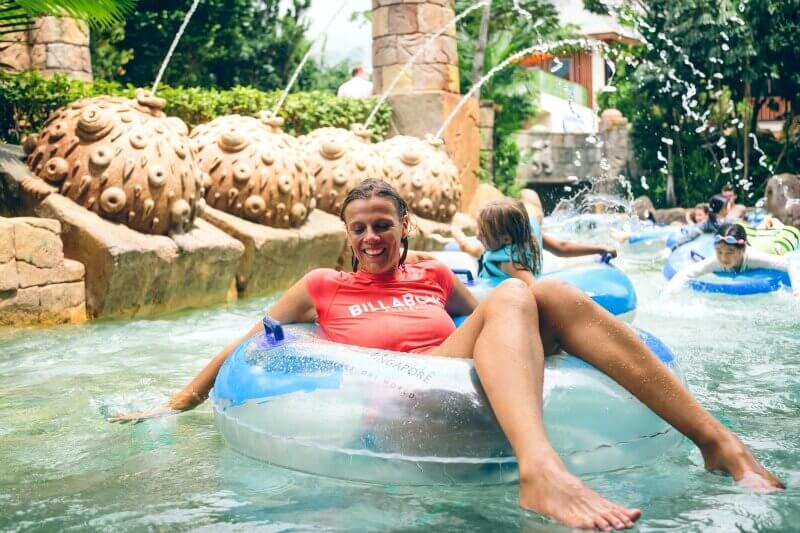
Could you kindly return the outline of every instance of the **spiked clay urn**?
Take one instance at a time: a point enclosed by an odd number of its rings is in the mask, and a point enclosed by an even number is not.
[[[187,231],[203,208],[202,173],[189,147],[186,125],[177,117],[167,117],[162,111],[165,101],[139,89],[134,100],[117,97],[103,96],[81,100],[59,109],[50,116],[40,134],[28,136],[24,144],[29,168],[37,175],[73,201],[109,220],[122,223],[143,233],[156,234]]]
[[[197,126],[191,133],[192,144],[202,169],[207,173],[206,200],[210,206],[257,223],[280,228],[298,227],[303,224],[315,206],[313,178],[307,172],[298,140],[282,131],[283,120],[264,111],[258,118],[235,115],[219,117],[211,122]]]

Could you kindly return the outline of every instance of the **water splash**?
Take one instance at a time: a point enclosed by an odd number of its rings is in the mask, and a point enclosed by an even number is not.
[[[159,84],[162,77],[178,43],[187,26],[189,21],[199,5],[200,0],[194,0],[175,36],[172,43],[160,68],[151,90],[152,94],[155,95]]]
[[[544,43],[531,46],[518,51],[510,55],[504,60],[489,71],[471,87],[469,91],[464,95],[445,120],[435,135],[435,138],[441,139],[443,133],[461,109],[477,90],[485,83],[501,70],[505,68],[510,64],[521,59],[526,56],[535,53],[540,53],[549,52],[557,48],[566,47],[579,47],[585,49],[605,49],[605,44],[600,42],[583,39],[569,39],[551,43]]]
[[[272,111],[273,116],[277,117],[278,113],[304,66],[310,57],[311,53],[313,50],[315,42],[310,46],[293,73],[287,85],[283,91],[278,101]],[[332,24],[338,17],[341,12],[346,5],[348,0],[343,0],[339,7],[321,32],[322,37],[317,42],[324,39],[324,38]]]
[[[391,94],[400,79],[404,77],[408,70],[427,49],[430,45],[450,27],[455,25],[463,18],[473,11],[490,3],[490,0],[481,0],[468,8],[445,24],[441,28],[425,41],[423,45],[405,64],[398,74],[392,80],[386,91],[382,94],[380,99],[373,108],[364,125],[367,129],[376,116],[377,112]]]

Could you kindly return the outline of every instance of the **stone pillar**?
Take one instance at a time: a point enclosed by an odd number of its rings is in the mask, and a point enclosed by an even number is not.
[[[428,47],[397,83],[388,99],[393,109],[390,135],[404,134],[419,137],[436,133],[460,99],[458,61],[455,28],[450,27]],[[454,0],[373,0],[373,86],[376,94],[384,94],[409,59],[424,46],[428,39],[454,18]],[[472,98],[461,110],[442,135],[448,154],[460,170],[460,180],[463,186],[462,207],[468,206],[478,184],[479,156],[480,145],[478,132],[479,116],[479,103]]]
[[[493,140],[493,127],[495,118],[494,101],[482,101],[480,104],[480,118],[479,125],[480,147],[480,153],[481,159],[484,163],[484,167],[489,175],[493,175],[493,153],[494,149]]]
[[[16,41],[11,44],[0,42],[0,67],[18,70],[36,69],[47,75],[55,73],[62,73],[74,79],[92,81],[91,58],[89,44],[89,29],[85,22],[69,18],[51,17],[42,17],[37,19],[34,27],[30,30],[9,35],[11,41]]]

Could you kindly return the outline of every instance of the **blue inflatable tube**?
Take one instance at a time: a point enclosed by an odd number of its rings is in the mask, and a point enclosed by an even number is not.
[[[674,233],[678,231],[676,227],[665,226],[663,227],[658,227],[632,234],[627,242],[631,245],[644,244],[649,244],[655,241],[664,242]]]
[[[258,333],[242,342],[224,362],[210,396],[217,425],[227,444],[239,453],[271,464],[323,476],[368,482],[417,485],[471,483],[484,484],[512,482],[518,478],[516,459],[492,412],[471,360],[409,354],[337,344],[317,337],[311,325],[294,325],[281,332]],[[569,355],[547,357],[544,382],[544,419],[549,439],[570,470],[579,473],[607,471],[650,462],[678,447],[682,436],[602,372]],[[669,349],[651,334],[638,333],[668,368],[682,379],[681,367]]]
[[[559,279],[583,291],[606,310],[627,322],[632,322],[637,308],[637,298],[635,289],[629,277],[607,261],[600,261],[577,268],[544,273],[539,279]],[[434,256],[446,264],[460,277],[479,300],[483,300],[499,282],[477,278],[477,262],[470,256],[462,252],[440,252]]]
[[[688,243],[701,236],[702,234],[701,230],[695,226],[687,225],[686,226],[682,226],[675,231],[667,238],[666,247],[673,250],[679,246]]]
[[[742,273],[728,272],[717,272],[690,280],[687,285],[697,292],[722,293],[736,295],[749,295],[773,292],[786,287],[791,287],[787,272],[768,269],[753,269]],[[671,253],[663,268],[664,277],[669,280],[679,271],[692,263],[700,261],[715,254],[712,235],[705,235],[692,242],[681,246]]]

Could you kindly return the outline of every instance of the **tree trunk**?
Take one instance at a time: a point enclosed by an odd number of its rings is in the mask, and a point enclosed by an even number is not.
[[[676,207],[676,200],[674,178],[672,167],[672,147],[667,144],[667,149],[668,153],[667,158],[667,170],[666,201],[667,207]]]
[[[484,8],[482,13],[480,29],[473,60],[471,84],[475,84],[479,80],[483,73],[485,50],[487,45],[489,25],[491,16],[491,1],[489,1]],[[480,102],[480,89],[479,87],[474,96]]]

